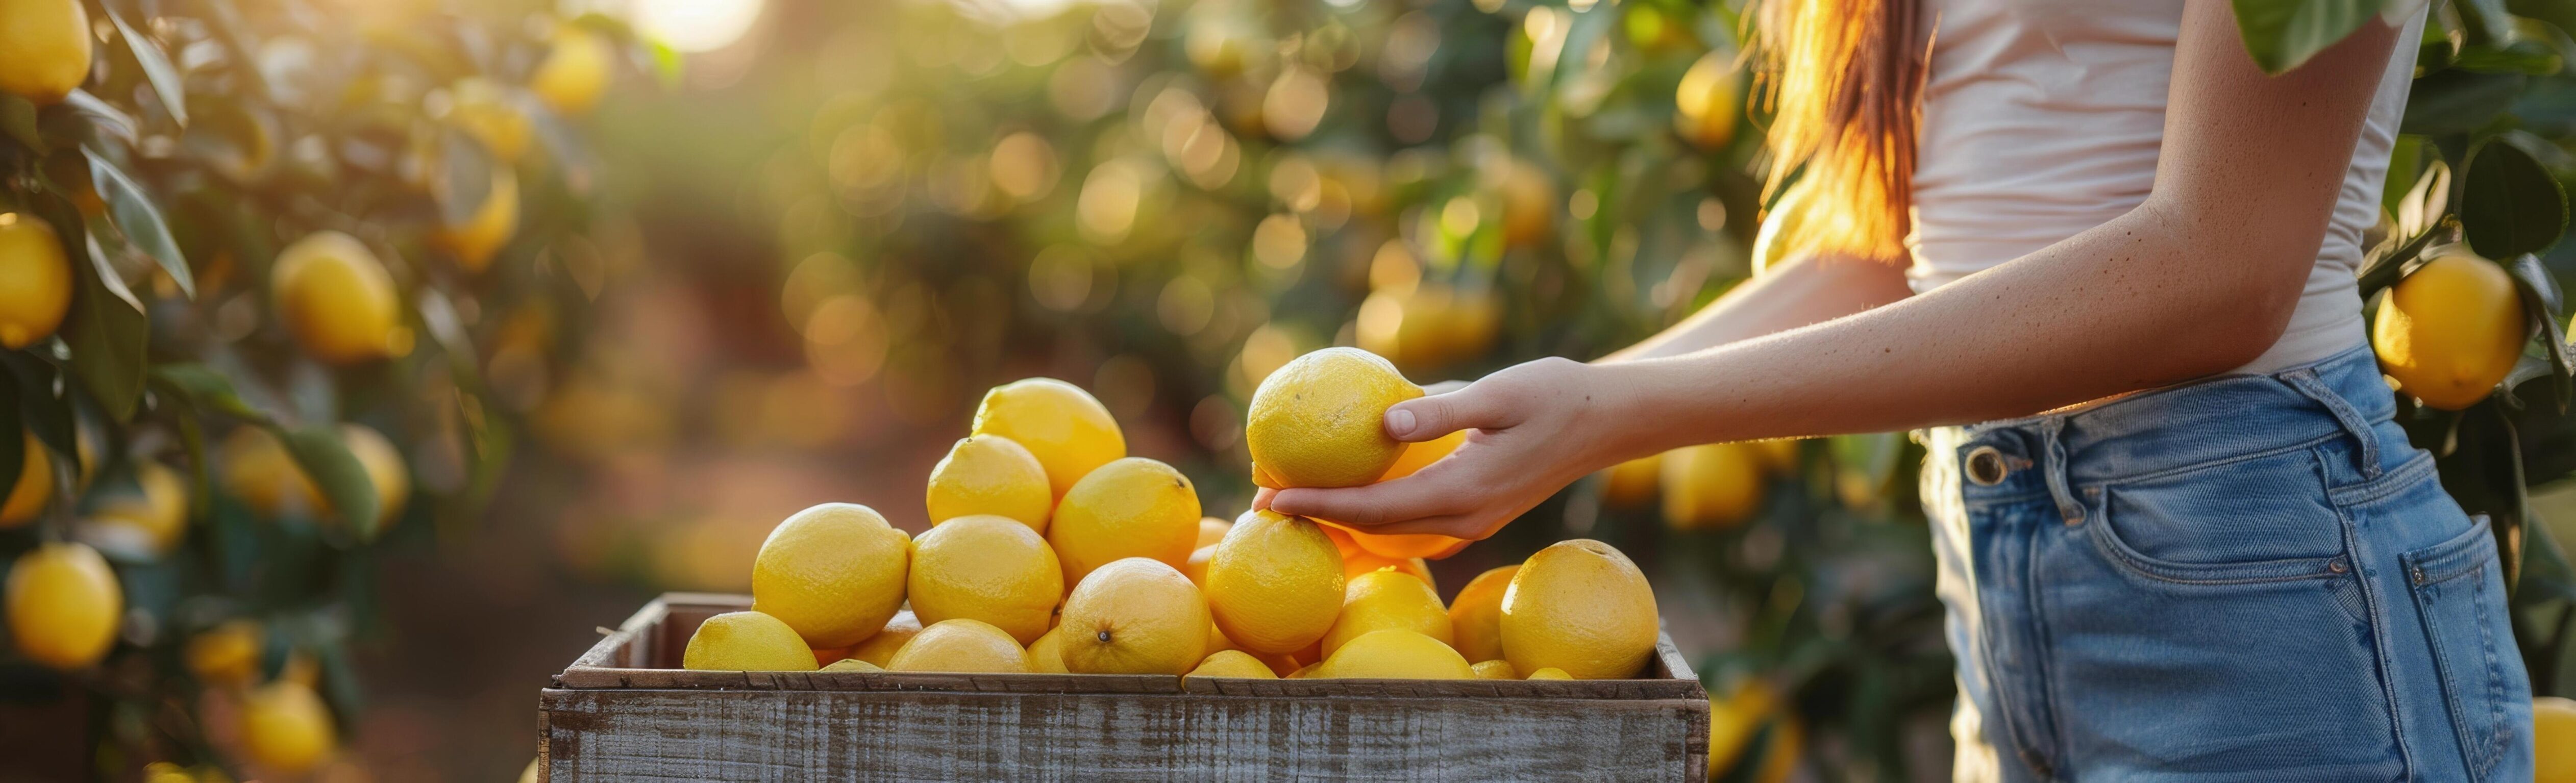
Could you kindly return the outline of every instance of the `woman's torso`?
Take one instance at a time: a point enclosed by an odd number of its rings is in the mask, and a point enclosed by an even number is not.
[[[2153,182],[2183,0],[1927,0],[1937,30],[1924,99],[1913,198],[1910,281],[1919,293],[2024,255],[2117,217],[2146,199]],[[2345,178],[2331,224],[2290,323],[2276,345],[2240,372],[2266,372],[2323,359],[2365,340],[2354,276],[2362,255],[2361,236],[2377,219],[2386,167],[2413,67],[2413,47],[2401,46],[2393,53]],[[2412,40],[2421,24],[2419,16],[2399,39]]]

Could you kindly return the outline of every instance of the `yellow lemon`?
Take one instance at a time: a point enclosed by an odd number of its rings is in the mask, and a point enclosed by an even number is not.
[[[862,660],[881,667],[888,664],[894,654],[924,629],[912,611],[901,611],[890,619],[880,630],[851,648],[846,658]]]
[[[1169,564],[1147,558],[1133,557],[1108,563],[1080,582],[1066,599],[1060,631],[1064,667],[1074,673],[1184,674],[1204,658],[1211,620],[1205,600],[1194,586]]]
[[[884,668],[889,671],[976,673],[1030,673],[1032,669],[1027,652],[1009,633],[991,624],[971,619],[958,618],[931,623],[894,655]]]
[[[0,279],[10,280],[10,285],[0,286],[0,348],[23,349],[53,334],[68,311],[72,288],[72,271],[54,227],[42,219],[27,213],[0,213]],[[6,79],[8,54],[0,54],[0,79]],[[0,42],[8,37],[6,26],[0,24]],[[11,2],[24,0],[0,0],[0,8]]]
[[[1313,676],[1332,678],[1441,679],[1471,679],[1477,676],[1472,666],[1454,650],[1438,639],[1410,630],[1387,628],[1360,635],[1330,652]]]
[[[66,670],[86,666],[101,659],[112,647],[124,605],[121,587],[105,559],[95,550],[81,543],[44,543],[20,556],[9,572],[5,589],[5,605],[10,635],[22,655],[40,664]]]
[[[1606,505],[1619,509],[1635,509],[1644,507],[1654,500],[1658,490],[1663,454],[1656,454],[1619,463],[1604,471],[1603,500]]]
[[[505,164],[517,162],[524,153],[533,134],[532,122],[510,99],[506,91],[498,84],[483,77],[466,77],[451,85],[448,92],[450,101],[447,119],[484,146],[499,161]]]
[[[2440,410],[2461,410],[2482,401],[2516,364],[2528,335],[2525,312],[2510,275],[2502,267],[2458,248],[2427,263],[2393,286],[2380,305],[2373,326],[2373,343],[2383,372],[2398,382],[2400,390]]]
[[[1713,50],[1701,57],[1685,73],[1676,90],[1676,111],[1674,117],[1676,130],[1683,138],[1704,149],[1714,149],[1726,146],[1733,138],[1740,107],[1740,70],[1735,56],[1722,50]]]
[[[820,671],[882,672],[888,670],[865,660],[850,658],[845,658],[821,667]]]
[[[598,32],[581,26],[565,25],[557,29],[552,40],[552,48],[530,76],[529,87],[551,110],[564,115],[586,114],[594,105],[612,78],[616,53],[609,41]]]
[[[1387,409],[1396,403],[1420,397],[1424,393],[1383,358],[1360,349],[1336,347],[1311,352],[1288,362],[1262,381],[1250,401],[1245,437],[1255,466],[1255,482],[1268,487],[1348,487],[1374,482],[1398,461],[1407,445],[1385,434],[1382,422]]]
[[[1545,170],[1530,162],[1515,159],[1504,168],[1500,185],[1502,204],[1502,234],[1507,245],[1518,247],[1536,247],[1551,237],[1556,216],[1564,203],[1559,197],[1555,184]]]
[[[956,517],[925,532],[914,544],[907,585],[911,608],[921,621],[933,626],[954,618],[974,619],[999,628],[1019,642],[1033,641],[1048,630],[1049,621],[1064,592],[1063,572],[1053,551],[1042,537],[1020,521],[991,514]]]
[[[1390,570],[1413,577],[1436,590],[1437,586],[1424,558],[1412,558],[1402,559],[1385,557],[1354,547],[1355,551],[1345,554],[1345,569],[1346,579],[1355,579],[1364,574]]]
[[[1479,574],[1462,588],[1451,603],[1448,612],[1453,631],[1453,642],[1462,655],[1475,660],[1491,660],[1503,657],[1499,626],[1501,602],[1510,582],[1521,567],[1516,564],[1498,567]]]
[[[1045,468],[1053,494],[1060,499],[1087,474],[1127,454],[1122,432],[1105,407],[1084,390],[1063,381],[1047,378],[1030,378],[999,386],[988,391],[976,410],[971,431],[976,435],[997,435],[1011,439],[1027,449]]]
[[[1573,678],[1561,669],[1553,667],[1545,667],[1531,673],[1523,679],[1530,680],[1569,680]]]
[[[1233,522],[1213,517],[1202,517],[1199,524],[1199,531],[1194,547],[1209,547],[1221,540],[1227,531],[1231,529]]]
[[[1331,629],[1343,606],[1345,582],[1340,553],[1314,522],[1265,510],[1247,513],[1216,546],[1205,575],[1207,603],[1218,628],[1243,649],[1257,653],[1286,654],[1314,642]]]
[[[407,466],[398,449],[381,433],[369,427],[353,423],[343,423],[338,428],[344,445],[360,463],[375,490],[378,502],[378,523],[375,535],[380,535],[400,514],[409,498],[410,482]]]
[[[337,523],[336,512],[278,439],[263,427],[237,427],[222,448],[225,487],[261,516],[308,514]],[[363,425],[345,422],[338,428],[343,445],[362,466],[378,496],[378,536],[397,517],[408,499],[409,477],[402,455],[384,435]]]
[[[1327,661],[1333,658],[1340,647],[1363,635],[1380,630],[1397,629],[1413,631],[1449,646],[1454,638],[1451,621],[1438,596],[1427,583],[1397,571],[1383,570],[1360,575],[1350,581],[1338,615],[1322,639],[1321,651]]]
[[[1642,572],[1618,550],[1597,540],[1579,539],[1553,544],[1530,557],[1511,580],[1501,603],[1500,636],[1505,657],[1524,672],[1556,667],[1579,679],[1615,679],[1636,676],[1652,652],[1658,637],[1659,621],[1651,588]]]
[[[306,353],[329,364],[352,364],[394,355],[406,339],[400,331],[400,303],[393,279],[372,251],[353,237],[336,231],[320,231],[297,241],[281,252],[271,269],[271,296],[281,321]]]
[[[1780,267],[1815,245],[1818,238],[1808,235],[1817,209],[1810,201],[1809,194],[1818,188],[1813,179],[1802,179],[1787,186],[1764,214],[1752,247],[1754,274],[1760,276]]]
[[[1763,760],[1751,779],[1756,783],[1784,783],[1791,777],[1803,745],[1803,726],[1794,715],[1786,715],[1776,722],[1766,738]]]
[[[1169,466],[1153,459],[1129,457],[1100,466],[1066,492],[1054,512],[1046,536],[1059,555],[1067,584],[1077,584],[1091,571],[1113,561],[1131,557],[1151,558],[1177,568],[1187,562],[1197,535],[1201,508],[1191,481]]]
[[[515,174],[506,166],[496,166],[492,170],[489,188],[471,216],[465,222],[440,226],[429,238],[432,244],[452,256],[467,273],[478,273],[488,267],[493,257],[515,233],[520,219],[520,194]]]
[[[77,0],[0,0],[0,90],[28,100],[41,107],[59,102],[86,80],[91,70],[92,46],[90,25],[83,4]]]
[[[235,619],[198,633],[188,640],[183,650],[183,658],[189,671],[202,682],[218,685],[244,685],[249,683],[257,673],[264,649],[264,632],[257,622],[245,619]]]
[[[1710,701],[1710,728],[1708,750],[1708,771],[1712,779],[1734,766],[1758,731],[1770,720],[1777,706],[1777,694],[1766,684],[1757,680],[1747,680],[1722,697],[1712,697]]]
[[[22,461],[18,475],[4,503],[0,503],[0,529],[22,526],[38,517],[52,495],[53,483],[50,453],[30,431],[23,434]]]
[[[1797,473],[1800,462],[1800,439],[1770,439],[1750,442],[1743,444],[1754,451],[1761,465],[1769,472],[1784,475],[1791,475]]]
[[[1401,559],[1410,558],[1443,557],[1461,547],[1467,541],[1454,537],[1435,534],[1382,534],[1353,528],[1348,530],[1353,541],[1359,547],[1379,556]],[[1385,481],[1406,477],[1455,451],[1465,440],[1468,431],[1461,430],[1433,440],[1408,444],[1397,461],[1378,480]]]
[[[1321,666],[1320,662],[1301,665],[1282,679],[1308,679],[1313,677],[1316,670]]]
[[[142,459],[135,466],[136,492],[117,494],[101,499],[89,514],[94,523],[129,527],[141,536],[155,553],[168,552],[185,534],[189,509],[188,482],[175,471],[157,462]]]
[[[1190,581],[1204,590],[1206,586],[1206,568],[1213,559],[1216,547],[1212,544],[1200,547],[1193,551],[1189,559],[1182,565],[1181,570]]]
[[[263,767],[286,774],[299,774],[315,767],[331,752],[336,742],[336,732],[327,706],[310,686],[291,680],[281,679],[252,690],[244,696],[241,714],[241,739],[250,756]]]
[[[891,527],[875,510],[858,504],[826,503],[797,512],[775,527],[756,554],[752,574],[753,609],[774,616],[796,630],[810,646],[835,647],[857,644],[883,629],[904,601],[911,542],[902,530]]]
[[[1239,650],[1222,650],[1211,654],[1183,676],[1188,677],[1278,679],[1277,675],[1268,665],[1251,655]]]
[[[1062,655],[1062,635],[1059,629],[1051,628],[1028,646],[1027,652],[1033,672],[1042,673],[1068,673],[1064,665]]]
[[[932,470],[928,482],[926,504],[932,524],[967,515],[988,514],[1015,519],[1039,533],[1045,533],[1055,500],[1044,468],[1028,450],[1004,436],[986,435],[961,438]]]
[[[1473,664],[1471,668],[1476,678],[1482,679],[1515,680],[1521,679],[1519,674],[1507,660],[1487,660]]]
[[[144,767],[143,783],[200,783],[198,777],[190,773],[184,768],[168,762],[153,762]],[[533,772],[523,772],[522,781],[534,781]]]
[[[1764,473],[1761,456],[1752,448],[1739,442],[1691,446],[1667,452],[1661,460],[1662,514],[1667,526],[1675,530],[1721,529],[1739,525],[1752,518],[1759,509],[1763,496]]]
[[[2543,696],[2533,700],[2536,783],[2576,783],[2576,701],[2561,697]]]
[[[701,670],[776,671],[812,671],[818,668],[812,648],[789,625],[775,617],[759,611],[740,611],[719,614],[707,619],[695,630],[684,648],[683,668]]]

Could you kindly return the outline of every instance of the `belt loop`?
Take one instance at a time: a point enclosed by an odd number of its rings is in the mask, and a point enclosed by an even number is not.
[[[2357,409],[2320,379],[2314,368],[2300,368],[2278,376],[2296,390],[2323,406],[2357,442],[2357,466],[2364,479],[2376,479],[2382,472],[2376,433],[2370,424]]]
[[[2041,466],[2048,486],[2066,524],[2073,525],[2082,523],[2085,517],[2084,506],[2076,500],[2069,488],[2067,477],[2069,468],[2061,434],[2066,420],[2060,416],[2048,416],[2037,421],[2041,445]]]

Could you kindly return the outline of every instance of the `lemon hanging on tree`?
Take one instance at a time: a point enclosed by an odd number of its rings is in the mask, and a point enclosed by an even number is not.
[[[283,324],[306,352],[324,363],[352,364],[396,355],[408,348],[408,337],[400,325],[400,301],[393,279],[377,256],[356,238],[337,231],[321,231],[303,238],[281,252],[271,270],[271,296]]]
[[[0,345],[10,349],[23,349],[53,334],[67,313],[71,298],[72,270],[62,248],[60,237],[49,223],[28,213],[0,213],[0,279],[11,281],[0,289]],[[0,63],[0,73],[8,67]]]
[[[87,12],[80,0],[0,0],[0,92],[15,94],[41,106],[60,102],[87,79],[91,68],[92,42]]]
[[[123,612],[123,591],[107,561],[95,550],[81,543],[45,543],[20,556],[10,570],[5,587],[5,607],[9,632],[20,654],[40,664],[58,669],[74,669],[94,663],[107,653],[116,638],[116,625]]]
[[[553,111],[566,115],[584,115],[594,106],[612,78],[616,50],[599,32],[580,25],[562,25],[553,34],[552,47],[530,77],[529,88]]]
[[[22,459],[20,470],[4,501],[0,501],[0,529],[22,526],[36,519],[52,495],[53,486],[52,463],[49,453],[31,431],[23,434]]]
[[[2383,372],[2398,382],[2399,390],[2441,410],[2462,410],[2483,400],[2515,365],[2530,331],[2525,312],[2511,277],[2500,265],[2474,255],[2463,245],[2447,249],[2391,287],[2374,320],[2372,339]]]

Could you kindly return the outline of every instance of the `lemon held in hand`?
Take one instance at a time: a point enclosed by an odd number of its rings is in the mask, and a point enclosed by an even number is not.
[[[866,505],[827,503],[805,509],[781,522],[770,534],[755,557],[752,574],[753,609],[776,617],[797,631],[811,646],[831,648],[857,644],[882,629],[903,602],[912,542]]]
[[[1015,519],[1039,533],[1045,533],[1056,500],[1043,465],[1025,447],[1000,435],[980,435],[958,440],[944,458],[931,469],[925,501],[933,525],[961,516],[988,514]]]
[[[1066,600],[1060,630],[1064,668],[1073,673],[1184,674],[1204,659],[1211,621],[1206,602],[1183,575],[1166,563],[1145,558],[1127,558],[1104,565],[1079,583]]]
[[[9,635],[22,655],[39,664],[66,671],[95,663],[111,649],[116,637],[116,626],[124,607],[121,586],[105,559],[95,550],[81,543],[44,543],[20,556],[9,571],[5,587],[5,608]]]
[[[42,219],[27,213],[0,213],[0,279],[11,283],[0,287],[0,348],[23,349],[53,334],[67,313],[71,298],[73,273],[54,227]]]
[[[1314,642],[1331,629],[1342,608],[1346,584],[1341,556],[1332,542],[1313,521],[1265,510],[1247,513],[1216,546],[1206,570],[1207,603],[1218,628],[1244,650],[1272,654],[1287,654]]]
[[[934,527],[916,540],[908,578],[908,598],[917,617],[934,626],[955,617],[978,620],[1000,628],[1018,642],[1032,642],[1045,632],[1064,591],[1063,574],[1056,555],[1043,538],[1017,520],[991,515],[957,517]]]
[[[976,411],[971,429],[973,435],[997,435],[1014,440],[1036,457],[1047,473],[1053,495],[1060,499],[1080,480],[1098,468],[1127,455],[1122,432],[1105,407],[1083,389],[1052,378],[1030,378],[999,386],[988,391]]]
[[[1150,558],[1179,568],[1187,563],[1197,537],[1201,508],[1191,481],[1169,466],[1148,458],[1132,457],[1115,460],[1093,471],[1070,489],[1055,509],[1046,535],[1061,561],[1067,584],[1078,584],[1090,571],[1112,561],[1133,556]]]
[[[1382,423],[1387,410],[1396,403],[1420,397],[1424,393],[1382,357],[1354,348],[1337,347],[1311,352],[1289,362],[1263,380],[1250,401],[1245,438],[1255,466],[1255,482],[1272,488],[1358,486],[1378,480],[1402,457],[1407,445],[1386,434]]]
[[[2398,382],[2400,390],[2439,410],[2462,410],[2484,399],[2515,365],[2529,333],[2524,309],[2511,277],[2501,266],[2457,247],[2430,261],[2392,286],[2374,318],[2372,341],[2384,373]]]
[[[1612,679],[1632,677],[1642,669],[1659,636],[1655,599],[1644,575],[1628,558],[1607,544],[1585,538],[1553,544],[1529,558],[1510,582],[1501,603],[1500,637],[1505,658],[1522,672],[1556,668],[1577,679]]]

